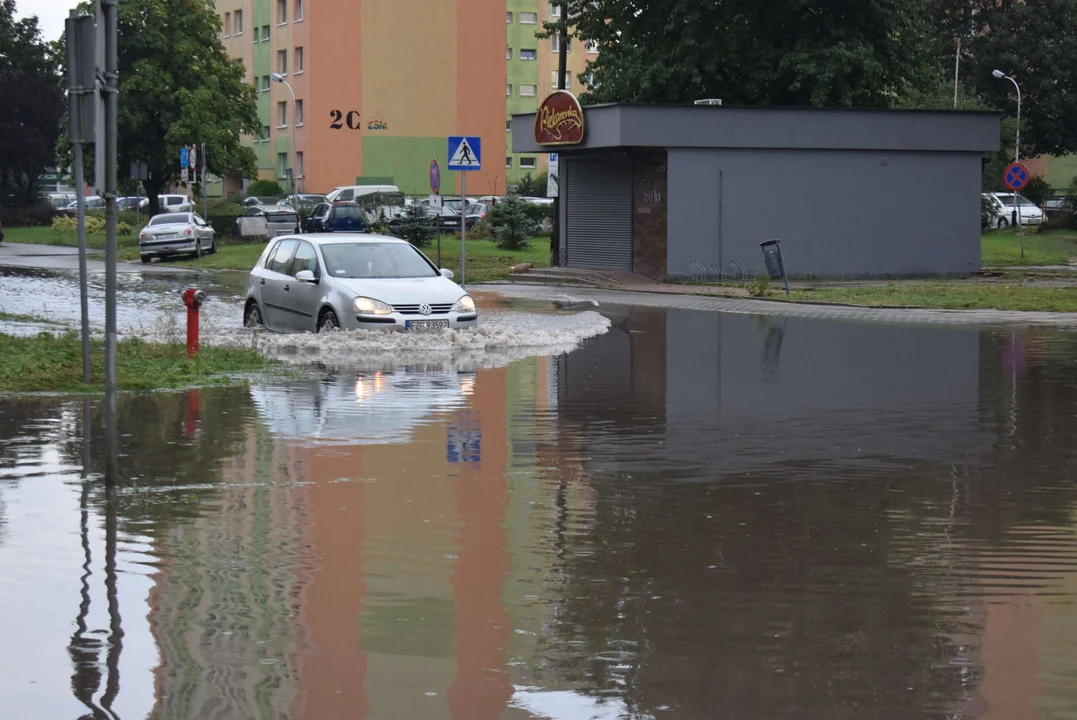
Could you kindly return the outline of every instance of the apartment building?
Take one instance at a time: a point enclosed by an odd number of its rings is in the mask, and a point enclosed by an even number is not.
[[[483,170],[468,177],[469,194],[502,194],[528,172],[539,173],[547,166],[544,154],[512,154],[508,120],[513,112],[534,111],[543,97],[556,87],[557,39],[536,39],[545,21],[558,16],[558,6],[540,0],[216,0],[225,49],[247,67],[247,80],[257,88],[261,130],[246,139],[255,150],[260,177],[283,179],[293,160],[299,186],[308,192],[325,192],[335,186],[365,182],[395,184],[410,196],[429,193],[428,170],[433,157],[446,166],[446,138],[451,135],[477,135],[483,138]],[[570,90],[579,92],[577,76],[584,71],[588,54],[583,47],[569,47]],[[442,194],[457,193],[458,174],[443,172]],[[225,184],[225,193],[241,190],[238,177]],[[506,149],[503,166],[499,149]],[[286,82],[273,81],[276,73]]]

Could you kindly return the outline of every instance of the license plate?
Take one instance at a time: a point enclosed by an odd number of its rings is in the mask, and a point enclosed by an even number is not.
[[[412,321],[410,320],[405,323],[406,330],[420,332],[424,332],[449,328],[449,320],[426,320]]]
[[[178,233],[168,233],[164,234],[156,235],[156,239],[169,239],[178,237]]]

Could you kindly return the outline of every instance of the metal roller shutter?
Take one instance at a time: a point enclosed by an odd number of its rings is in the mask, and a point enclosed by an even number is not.
[[[572,159],[568,168],[566,194],[566,258],[568,267],[617,270],[632,270],[632,165],[629,157]]]

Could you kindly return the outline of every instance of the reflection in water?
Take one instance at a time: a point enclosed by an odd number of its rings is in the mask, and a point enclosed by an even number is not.
[[[104,489],[97,431],[88,472],[83,473],[82,416],[100,428],[101,405],[58,399],[10,402],[0,417],[0,618],[19,618],[0,657],[0,683],[15,717],[355,718],[1072,717],[1077,714],[1077,529],[1074,437],[1077,432],[1077,338],[1061,333],[997,333],[965,327],[887,326],[640,308],[606,308],[612,329],[574,352],[470,373],[437,368],[335,368],[317,380],[275,386],[119,397],[119,481],[114,494]],[[42,650],[29,660],[11,650],[32,640]]]

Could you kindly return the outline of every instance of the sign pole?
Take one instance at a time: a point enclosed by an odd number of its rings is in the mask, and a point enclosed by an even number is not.
[[[104,15],[105,99],[105,159],[104,178],[106,209],[106,320],[105,343],[105,411],[107,460],[106,465],[106,484],[113,487],[118,474],[118,439],[116,433],[117,412],[116,403],[117,377],[117,258],[118,251],[117,232],[118,211],[117,202],[117,131],[118,105],[117,0],[99,0]]]
[[[87,251],[85,231],[85,183],[83,167],[83,130],[81,101],[84,91],[77,80],[85,71],[80,66],[86,59],[85,48],[78,48],[77,11],[72,8],[67,26],[66,40],[69,92],[69,134],[72,140],[77,208],[77,226],[79,257],[79,273],[82,355],[82,378],[84,383],[91,383],[90,333],[88,315],[88,282]]]
[[[461,286],[466,288],[466,185],[466,172],[461,172],[461,198],[462,202],[461,219]]]
[[[201,188],[203,199],[203,218],[208,224],[208,195],[206,191],[206,147],[204,141],[201,145],[202,166],[201,171]]]

